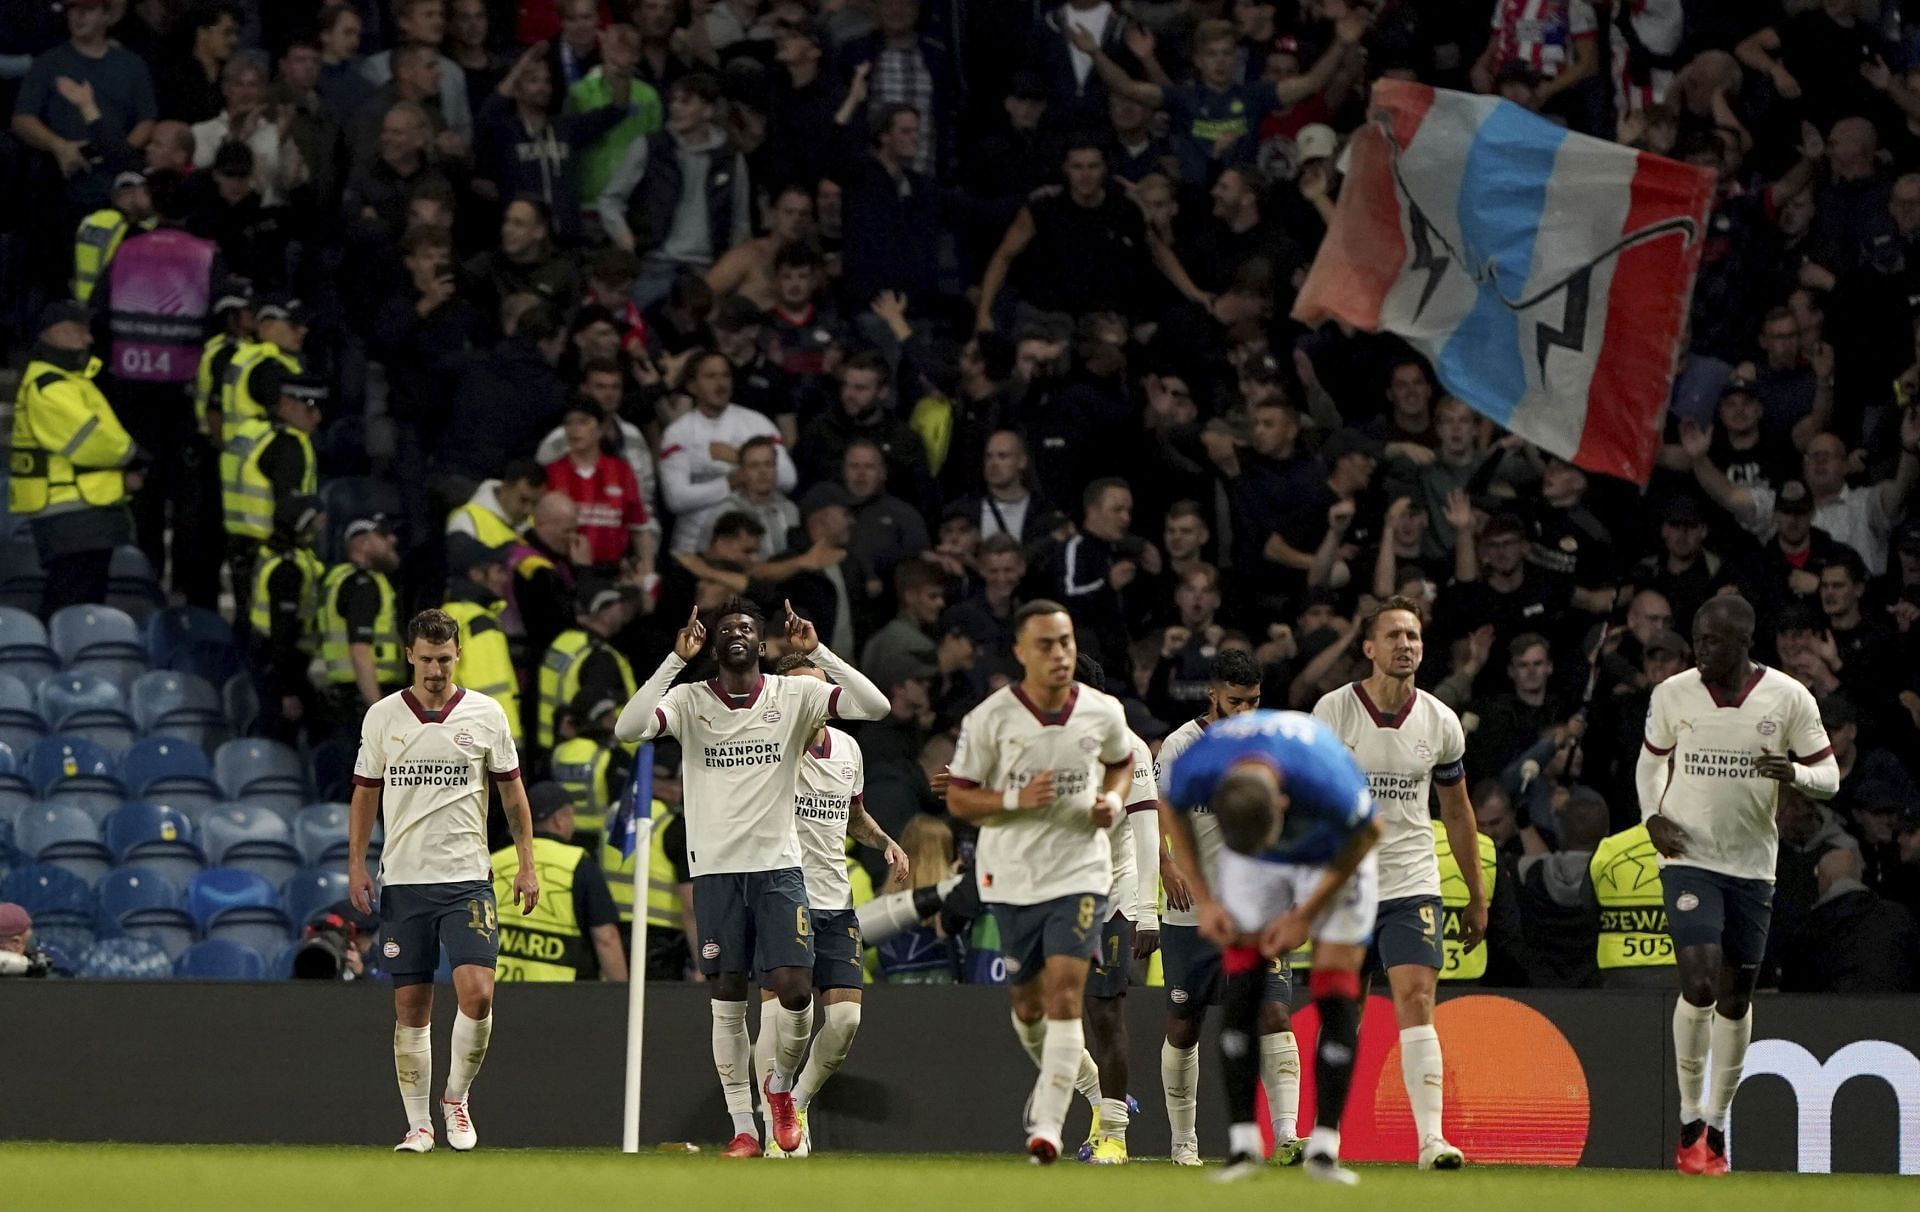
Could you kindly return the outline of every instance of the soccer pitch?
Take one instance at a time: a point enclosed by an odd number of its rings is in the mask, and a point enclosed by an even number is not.
[[[626,1158],[614,1151],[485,1150],[458,1156],[442,1147],[426,1157],[393,1155],[378,1147],[168,1146],[0,1143],[0,1207],[25,1209],[174,1208],[338,1209],[356,1205],[421,1209],[638,1207],[687,1210],[903,1208],[919,1212],[1091,1208],[1268,1210],[1292,1201],[1354,1209],[1418,1207],[1423,1212],[1618,1212],[1623,1208],[1736,1208],[1742,1212],[1803,1211],[1812,1199],[1856,1212],[1913,1208],[1913,1182],[1892,1177],[1738,1174],[1717,1180],[1650,1172],[1481,1168],[1453,1174],[1421,1174],[1409,1167],[1361,1166],[1362,1183],[1349,1190],[1311,1183],[1297,1170],[1278,1170],[1225,1187],[1208,1180],[1216,1170],[1178,1170],[1162,1160],[1100,1169],[1069,1162],[1041,1171],[1017,1156],[838,1155],[793,1162],[650,1153]]]

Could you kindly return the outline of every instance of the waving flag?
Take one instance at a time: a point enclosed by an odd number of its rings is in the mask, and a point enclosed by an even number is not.
[[[640,746],[634,754],[629,776],[611,819],[607,822],[606,841],[625,858],[631,858],[635,851],[637,821],[643,817],[650,817],[652,804],[652,747],[648,744]]]
[[[1565,130],[1509,102],[1383,79],[1373,87],[1368,122],[1357,134],[1334,220],[1297,300],[1293,316],[1312,325],[1333,317],[1357,328],[1398,333],[1428,356],[1447,390],[1495,423],[1583,467],[1644,483],[1650,475],[1712,199],[1712,172]]]

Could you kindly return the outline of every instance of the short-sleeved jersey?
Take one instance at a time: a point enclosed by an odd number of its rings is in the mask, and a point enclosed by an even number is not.
[[[1698,867],[1736,878],[1773,881],[1778,839],[1775,814],[1780,782],[1757,773],[1753,764],[1764,752],[1785,753],[1808,765],[1829,756],[1833,750],[1812,694],[1795,679],[1770,667],[1758,666],[1739,696],[1723,701],[1703,681],[1698,669],[1689,669],[1660,683],[1652,693],[1643,745],[1657,757],[1671,758],[1659,803],[1641,806],[1643,818],[1657,811],[1683,828],[1688,836],[1685,856],[1662,862]]]
[[[846,864],[845,842],[853,809],[862,802],[864,790],[864,759],[858,743],[846,732],[827,727],[820,747],[809,745],[800,761],[794,801],[796,828],[802,855],[802,866],[809,907],[817,910],[852,909],[851,887]]]
[[[1440,877],[1432,841],[1430,799],[1430,783],[1455,784],[1463,780],[1464,732],[1456,714],[1435,697],[1418,688],[1396,714],[1387,717],[1377,709],[1360,681],[1324,694],[1311,713],[1341,737],[1367,779],[1382,829],[1378,852],[1380,899],[1440,895]]]
[[[730,697],[717,680],[672,686],[656,711],[657,728],[682,742],[683,811],[686,821],[689,864],[693,875],[779,870],[802,865],[793,804],[801,757],[816,731],[833,715],[841,689],[815,678],[763,675],[750,694]]]
[[[1211,881],[1217,868],[1217,858],[1222,845],[1218,828],[1208,803],[1203,801],[1190,808],[1190,819],[1203,876]],[[1163,739],[1155,767],[1156,783],[1164,791],[1168,786],[1169,773],[1178,757],[1200,739],[1210,724],[1203,716],[1184,723]],[[1162,924],[1197,927],[1198,919],[1194,909],[1179,910],[1169,903],[1162,912]]]
[[[492,880],[487,834],[487,781],[509,781],[519,777],[519,759],[507,716],[495,698],[457,687],[439,712],[424,710],[409,688],[385,697],[366,711],[353,780],[357,786],[382,788],[383,841],[379,881],[386,886]]]
[[[1148,744],[1135,733],[1128,732],[1132,753],[1133,778],[1123,796],[1123,811],[1108,830],[1109,842],[1112,852],[1112,886],[1109,894],[1111,910],[1137,922],[1140,891],[1139,882],[1143,875],[1149,882],[1149,900],[1157,893],[1157,872],[1139,873],[1130,819],[1135,812],[1157,810],[1158,798],[1154,759]]]
[[[1329,864],[1375,814],[1367,781],[1338,735],[1308,714],[1292,711],[1259,710],[1216,722],[1175,761],[1167,773],[1165,798],[1177,810],[1190,813],[1207,803],[1218,785],[1234,766],[1251,760],[1276,768],[1289,801],[1278,842],[1255,858],[1268,862],[1308,865]]]
[[[1112,855],[1108,832],[1093,825],[1091,810],[1109,767],[1132,766],[1132,744],[1119,701],[1076,682],[1058,715],[1043,714],[1016,684],[998,690],[965,716],[950,769],[953,785],[996,789],[1024,785],[1042,771],[1054,771],[1056,798],[1049,807],[998,813],[982,821],[975,862],[981,898],[986,903],[1025,905],[1074,894],[1104,895],[1112,886]]]

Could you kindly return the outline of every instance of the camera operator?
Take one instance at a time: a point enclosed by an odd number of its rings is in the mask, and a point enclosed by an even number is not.
[[[372,951],[378,924],[375,916],[361,913],[343,898],[307,924],[300,947],[294,957],[292,975],[294,979],[346,981],[387,979]]]
[[[32,919],[23,906],[10,902],[0,902],[0,977],[46,977],[54,963],[48,953],[32,945]]]

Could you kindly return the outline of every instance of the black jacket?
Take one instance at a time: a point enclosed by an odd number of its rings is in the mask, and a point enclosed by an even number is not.
[[[469,363],[459,378],[450,419],[439,447],[439,469],[476,480],[496,475],[509,459],[532,456],[543,436],[563,419],[566,395],[560,380],[531,341],[515,338],[502,343],[486,355]]]
[[[1783,955],[1781,988],[1788,991],[1847,993],[1907,993],[1920,991],[1920,927],[1907,907],[1884,899],[1864,887],[1839,894],[1811,909],[1799,941]]]

